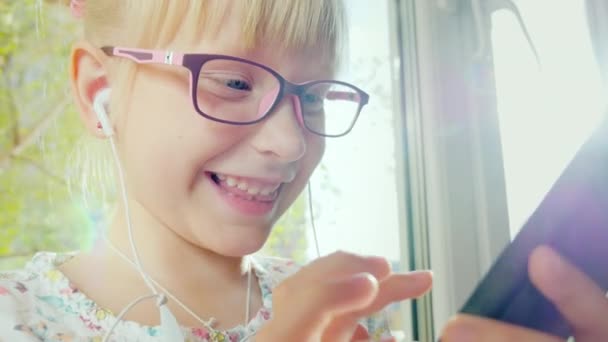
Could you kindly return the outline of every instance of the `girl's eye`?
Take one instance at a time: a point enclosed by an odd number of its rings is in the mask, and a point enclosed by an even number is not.
[[[240,90],[251,90],[251,86],[244,80],[236,79],[229,79],[225,81],[226,86],[227,86],[233,89]]]
[[[198,84],[198,90],[201,96],[212,95],[227,100],[239,100],[247,98],[251,95],[254,87],[252,82],[241,76],[233,73],[225,72],[208,72],[206,73],[201,73]]]
[[[302,96],[302,100],[306,103],[304,104],[314,104],[320,102],[321,102],[321,100],[320,96],[311,93],[307,93]]]
[[[309,115],[314,114],[321,114],[323,111],[325,98],[319,94],[315,92],[309,92],[301,95],[300,98],[302,105],[303,114],[304,113]]]

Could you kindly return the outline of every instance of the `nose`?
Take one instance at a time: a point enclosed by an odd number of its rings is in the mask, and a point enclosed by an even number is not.
[[[302,124],[299,99],[293,95],[285,97],[274,109],[267,119],[261,122],[253,137],[253,144],[257,151],[267,155],[271,155],[284,162],[292,162],[298,160],[303,157],[307,149],[305,134],[305,129]]]

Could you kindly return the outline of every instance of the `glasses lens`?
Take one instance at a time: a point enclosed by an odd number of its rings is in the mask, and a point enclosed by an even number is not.
[[[207,62],[202,66],[199,77],[197,89],[197,104],[199,109],[208,116],[224,121],[236,123],[251,123],[263,117],[275,101],[280,90],[279,80],[270,72],[260,67],[244,62],[227,59],[215,59]]]
[[[318,134],[329,136],[338,136],[347,133],[352,127],[357,117],[360,106],[361,99],[358,91],[350,86],[338,83],[328,82],[316,83],[308,88],[300,97],[300,101],[302,105],[302,113],[306,126],[312,131]]]

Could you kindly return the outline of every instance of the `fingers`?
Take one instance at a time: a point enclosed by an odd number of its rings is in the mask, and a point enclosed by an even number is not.
[[[529,266],[531,280],[534,284],[547,298],[553,302],[564,317],[573,327],[578,341],[608,340],[608,325],[606,321],[608,314],[608,300],[602,290],[588,277],[569,262],[551,249],[543,246],[536,249],[531,255]]]
[[[466,315],[459,315],[449,321],[444,330],[441,337],[441,342],[476,342],[480,341],[487,342],[505,342],[520,341],[549,342],[563,342],[561,339],[529,329],[483,318]]]
[[[269,340],[318,341],[323,337],[328,326],[335,320],[349,313],[351,319],[344,322],[336,336],[346,336],[347,340],[352,336],[358,319],[372,308],[380,308],[391,302],[412,296],[411,286],[416,282],[411,279],[409,287],[405,277],[399,276],[392,279],[390,266],[385,258],[373,257],[365,257],[343,252],[337,252],[325,257],[320,258],[311,263],[273,289],[273,319],[260,331],[261,335]],[[377,299],[380,288],[379,282],[381,280],[384,294]],[[414,279],[418,276],[413,275],[408,278]],[[416,288],[413,292],[417,293],[421,291]],[[398,286],[403,286],[399,291]],[[382,281],[391,278],[386,282]]]
[[[377,296],[371,305],[360,311],[355,314],[361,317],[368,316],[382,309],[386,306],[391,303],[419,297],[431,289],[432,281],[432,273],[429,271],[415,271],[410,273],[400,274],[394,274],[380,283],[380,288]]]
[[[535,286],[550,300],[555,304],[558,309],[574,328],[576,341],[608,341],[608,327],[605,323],[608,316],[608,301],[603,290],[598,287],[590,278],[565,259],[561,257],[548,247],[543,246],[535,249],[530,258],[529,267],[530,277]],[[459,315],[448,323],[441,338],[441,342],[476,341],[486,341],[491,342],[514,341],[556,342],[563,340],[546,334],[525,328],[483,318],[465,315]]]
[[[336,252],[318,259],[303,268],[298,272],[301,277],[318,280],[330,278],[340,278],[355,274],[364,272],[372,274],[380,282],[392,272],[389,263],[385,258],[364,256],[343,252]]]
[[[358,326],[357,322],[362,318],[369,316],[381,310],[389,304],[407,299],[418,297],[426,292],[430,289],[432,282],[432,276],[431,272],[425,271],[417,271],[404,274],[393,274],[380,283],[380,287],[377,295],[371,303],[363,308],[341,316],[334,320],[327,329],[323,337],[323,341],[342,341],[348,336],[353,336],[353,330],[356,339],[360,339],[354,329]]]
[[[350,311],[358,310],[370,304],[376,296],[379,288],[377,280],[369,274],[364,273],[337,280],[324,280],[304,287],[300,286],[293,292],[289,286],[277,287],[273,293],[273,301],[281,304],[275,309],[273,322],[269,323],[262,337],[272,337],[267,340],[312,341],[319,341],[325,329],[330,323],[333,318]]]

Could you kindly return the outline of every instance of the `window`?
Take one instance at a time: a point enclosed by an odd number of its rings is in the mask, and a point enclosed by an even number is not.
[[[457,312],[486,271],[527,217],[534,209],[602,115],[599,75],[593,60],[582,1],[555,2],[550,0],[516,1],[539,52],[543,67],[539,69],[514,16],[509,12],[481,13],[481,26],[476,20],[470,1],[464,1],[455,6],[450,2],[399,0],[401,49],[400,54],[405,69],[408,158],[410,164],[408,177],[412,224],[410,229],[418,231],[421,237],[412,243],[413,263],[419,267],[432,267],[436,281],[431,294],[431,305],[421,305],[417,314],[418,339],[433,340],[450,317]],[[478,40],[492,29],[492,59],[477,59]]]
[[[502,10],[493,15],[493,29],[492,36],[496,78],[498,110],[504,163],[511,235],[515,235],[539,203],[601,118],[603,114],[600,74],[594,59],[586,17],[584,1],[561,1],[543,0],[531,1],[517,0],[517,4],[537,49],[541,63],[539,67],[512,13]]]

